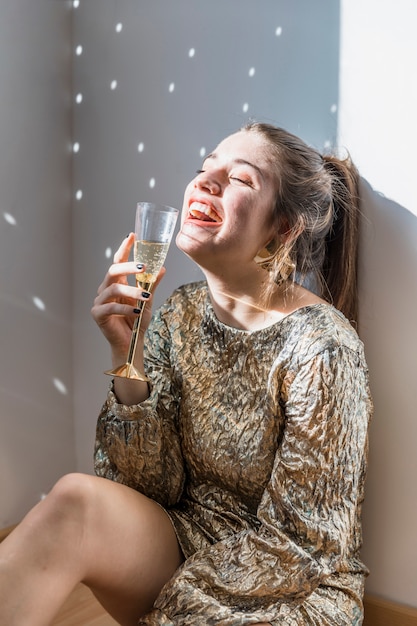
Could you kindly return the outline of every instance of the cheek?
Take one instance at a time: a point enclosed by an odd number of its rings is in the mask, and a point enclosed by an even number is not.
[[[189,198],[194,188],[194,184],[192,180],[187,186],[184,193],[183,204],[181,214],[181,224],[183,223],[188,213]]]

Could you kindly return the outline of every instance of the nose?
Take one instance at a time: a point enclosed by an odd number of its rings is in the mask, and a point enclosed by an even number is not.
[[[221,187],[220,183],[216,181],[212,174],[210,174],[207,172],[202,172],[195,178],[195,187],[200,190],[206,191],[211,195],[217,195],[221,192]]]

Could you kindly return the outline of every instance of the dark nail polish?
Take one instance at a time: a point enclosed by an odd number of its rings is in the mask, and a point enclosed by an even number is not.
[[[136,265],[136,266],[138,270],[142,270],[144,268],[144,264],[140,263]]]
[[[142,313],[141,312],[141,309],[139,308],[134,308],[133,311],[133,313],[138,314]]]
[[[148,299],[150,296],[151,295],[150,292],[144,291],[143,290],[142,294],[141,294],[144,299]]]

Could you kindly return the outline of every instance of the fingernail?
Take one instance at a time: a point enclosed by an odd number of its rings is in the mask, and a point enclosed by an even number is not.
[[[144,268],[144,264],[140,263],[136,265],[136,266],[138,270],[142,270]]]
[[[150,297],[151,293],[146,291],[143,291],[142,294],[141,294],[144,299],[148,299]]]
[[[133,311],[134,314],[139,314],[141,313],[141,309],[137,308],[134,308]]]

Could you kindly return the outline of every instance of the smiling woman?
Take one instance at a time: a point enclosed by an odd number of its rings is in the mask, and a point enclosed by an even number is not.
[[[29,614],[32,626],[39,626],[54,613],[77,581],[86,583],[109,613],[122,625],[195,626],[201,624],[310,626],[327,623],[350,626],[363,620],[362,595],[367,570],[361,559],[361,510],[367,461],[368,426],[372,410],[363,346],[350,322],[355,323],[358,208],[356,168],[348,161],[325,157],[285,130],[255,122],[222,141],[204,162],[203,168],[186,188],[177,246],[201,267],[206,280],[181,286],[151,318],[148,298],[134,365],[145,367],[150,383],[115,377],[99,416],[95,449],[96,476],[66,475],[2,545],[0,565],[0,618],[6,624],[23,623]],[[123,364],[142,291],[128,283],[128,277],[147,270],[128,259],[134,236],[124,239],[99,289],[91,312],[109,343],[114,367]],[[302,285],[306,276],[317,284],[317,294]],[[21,598],[15,623],[17,595]]]

